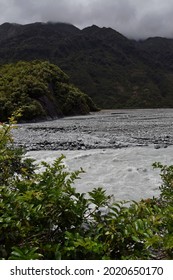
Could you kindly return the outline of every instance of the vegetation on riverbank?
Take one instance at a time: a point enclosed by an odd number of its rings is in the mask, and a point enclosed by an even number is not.
[[[154,166],[161,168],[161,176],[163,183],[160,189],[161,193],[158,198],[146,199],[139,202],[131,202],[129,207],[125,202],[114,202],[112,196],[107,196],[105,191],[101,188],[95,189],[87,194],[77,192],[73,186],[74,181],[79,178],[80,174],[83,170],[72,172],[68,172],[63,164],[63,156],[59,158],[51,165],[43,162],[44,171],[37,173],[38,169],[33,160],[24,157],[24,151],[13,146],[13,140],[11,134],[11,124],[15,122],[11,117],[9,126],[1,123],[0,130],[0,259],[75,259],[173,259],[173,166],[163,166],[157,162]]]
[[[58,67],[46,61],[38,61],[27,62],[22,61],[12,64],[7,64],[0,66],[0,121],[7,121],[14,111],[20,108],[22,111],[21,120],[27,121],[40,120],[50,118],[54,118],[66,115],[88,114],[91,111],[95,111],[98,109],[89,96],[83,93],[73,85],[69,83],[69,77]]]

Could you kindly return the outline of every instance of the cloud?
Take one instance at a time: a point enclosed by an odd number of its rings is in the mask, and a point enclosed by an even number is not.
[[[46,21],[65,22],[71,23],[81,28],[94,24],[101,26],[111,27],[129,37],[136,38],[142,38],[152,36],[160,36],[173,37],[172,19],[173,15],[173,4],[172,0],[96,0],[0,0],[0,4],[1,8],[0,13],[0,23],[6,22],[27,23],[39,21],[48,22]]]

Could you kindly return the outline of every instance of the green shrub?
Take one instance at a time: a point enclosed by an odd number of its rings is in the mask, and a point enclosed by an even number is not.
[[[54,161],[52,165],[42,162],[43,172],[38,172],[39,167],[35,165],[33,160],[24,157],[24,151],[13,146],[13,140],[11,136],[11,132],[12,126],[2,124],[0,128],[0,259],[7,259],[118,259],[173,259],[173,195],[172,191],[173,173],[173,166],[169,167],[163,166],[159,164],[154,165],[161,168],[161,176],[163,180],[160,197],[143,200],[139,202],[114,202],[113,196],[108,196],[103,188],[96,188],[87,194],[77,192],[73,185],[75,181],[83,170],[72,172],[68,172],[63,163],[64,155]]]

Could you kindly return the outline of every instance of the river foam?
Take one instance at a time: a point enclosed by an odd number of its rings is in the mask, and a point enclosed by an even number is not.
[[[27,156],[35,158],[37,163],[41,161],[45,161],[51,163],[62,154],[65,155],[64,163],[69,171],[78,170],[82,167],[86,173],[80,175],[81,179],[75,181],[76,190],[82,192],[87,192],[97,187],[102,187],[107,190],[107,194],[113,194],[116,200],[135,200],[137,201],[143,198],[158,196],[159,192],[159,187],[161,184],[161,180],[159,174],[159,170],[153,169],[152,166],[153,162],[160,162],[169,165],[173,163],[173,145],[166,148],[156,149],[155,150],[153,145],[146,147],[132,147],[117,149],[97,149],[82,151],[84,150],[76,151],[31,151],[27,153]]]

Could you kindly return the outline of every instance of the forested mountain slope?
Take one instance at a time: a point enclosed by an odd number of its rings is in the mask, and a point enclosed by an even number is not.
[[[36,23],[24,25],[5,23],[0,26],[0,63],[14,62],[20,60],[31,60],[35,59],[48,60],[58,66],[69,75],[70,81],[76,85],[83,91],[89,95],[101,108],[141,108],[164,107],[173,107],[173,39],[159,38],[151,38],[141,41],[130,40],[114,30],[110,28],[100,28],[94,25],[81,30],[70,24],[60,23]]]
[[[97,109],[89,96],[83,93],[77,88],[69,82],[69,77],[60,68],[55,65],[45,61],[37,61],[25,62],[21,61],[11,64],[7,64],[0,66],[0,121],[5,121],[16,111],[20,109],[22,114],[21,119],[26,121],[41,120],[63,116],[82,114],[88,114],[89,112]]]

